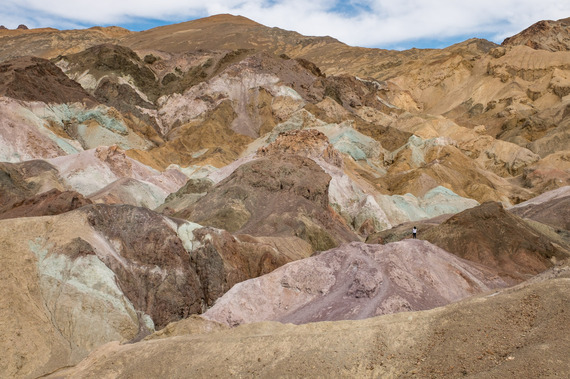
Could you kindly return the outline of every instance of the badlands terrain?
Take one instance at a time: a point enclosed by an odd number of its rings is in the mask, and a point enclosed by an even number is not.
[[[222,15],[137,32],[115,27],[78,30],[0,29],[0,377],[37,378],[134,377],[570,377],[570,127],[570,19],[540,22],[498,44],[476,38],[442,49],[394,51],[353,47],[329,37],[312,37],[264,26],[240,16]],[[411,228],[418,227],[418,239],[412,239]]]

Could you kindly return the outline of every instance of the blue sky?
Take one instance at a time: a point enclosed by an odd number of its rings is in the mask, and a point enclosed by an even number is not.
[[[341,1],[311,0],[193,0],[100,0],[96,1],[74,0],[3,0],[0,9],[0,24],[12,29],[23,23],[29,27],[50,27],[66,29],[116,25],[132,30],[143,30],[162,25],[186,21],[220,13],[227,13],[244,16],[267,26],[293,30],[306,35],[320,36],[329,35],[351,45],[395,49],[443,47],[474,37],[488,39],[497,43],[540,20],[570,17],[570,2],[557,0],[483,0],[473,1],[451,0],[356,0]]]

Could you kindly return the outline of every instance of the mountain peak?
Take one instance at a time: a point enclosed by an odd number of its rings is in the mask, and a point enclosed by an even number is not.
[[[262,25],[250,19],[240,15],[224,14],[219,14],[191,21],[189,22],[195,23],[199,22],[200,23],[208,23],[212,24],[219,23],[228,23],[246,25],[253,25],[257,26]]]

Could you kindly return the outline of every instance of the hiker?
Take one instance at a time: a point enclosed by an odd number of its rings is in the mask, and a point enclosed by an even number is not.
[[[415,225],[412,230],[413,239],[416,239],[417,229]]]

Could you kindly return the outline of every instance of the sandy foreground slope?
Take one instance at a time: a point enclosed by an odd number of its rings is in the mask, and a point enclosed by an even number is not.
[[[329,377],[483,377],[487,378],[522,377],[567,377],[570,373],[570,334],[563,329],[570,320],[570,273],[567,267],[558,267],[550,274],[560,278],[523,285],[511,289],[488,293],[440,308],[427,311],[402,313],[355,321],[321,322],[297,326],[272,322],[253,323],[227,330],[201,324],[193,318],[181,323],[199,323],[197,327],[179,327],[180,330],[200,331],[194,334],[183,334],[126,345],[113,342],[103,346],[75,367],[54,373],[51,378],[100,377],[116,378],[147,377]],[[215,330],[209,333],[203,330]]]

